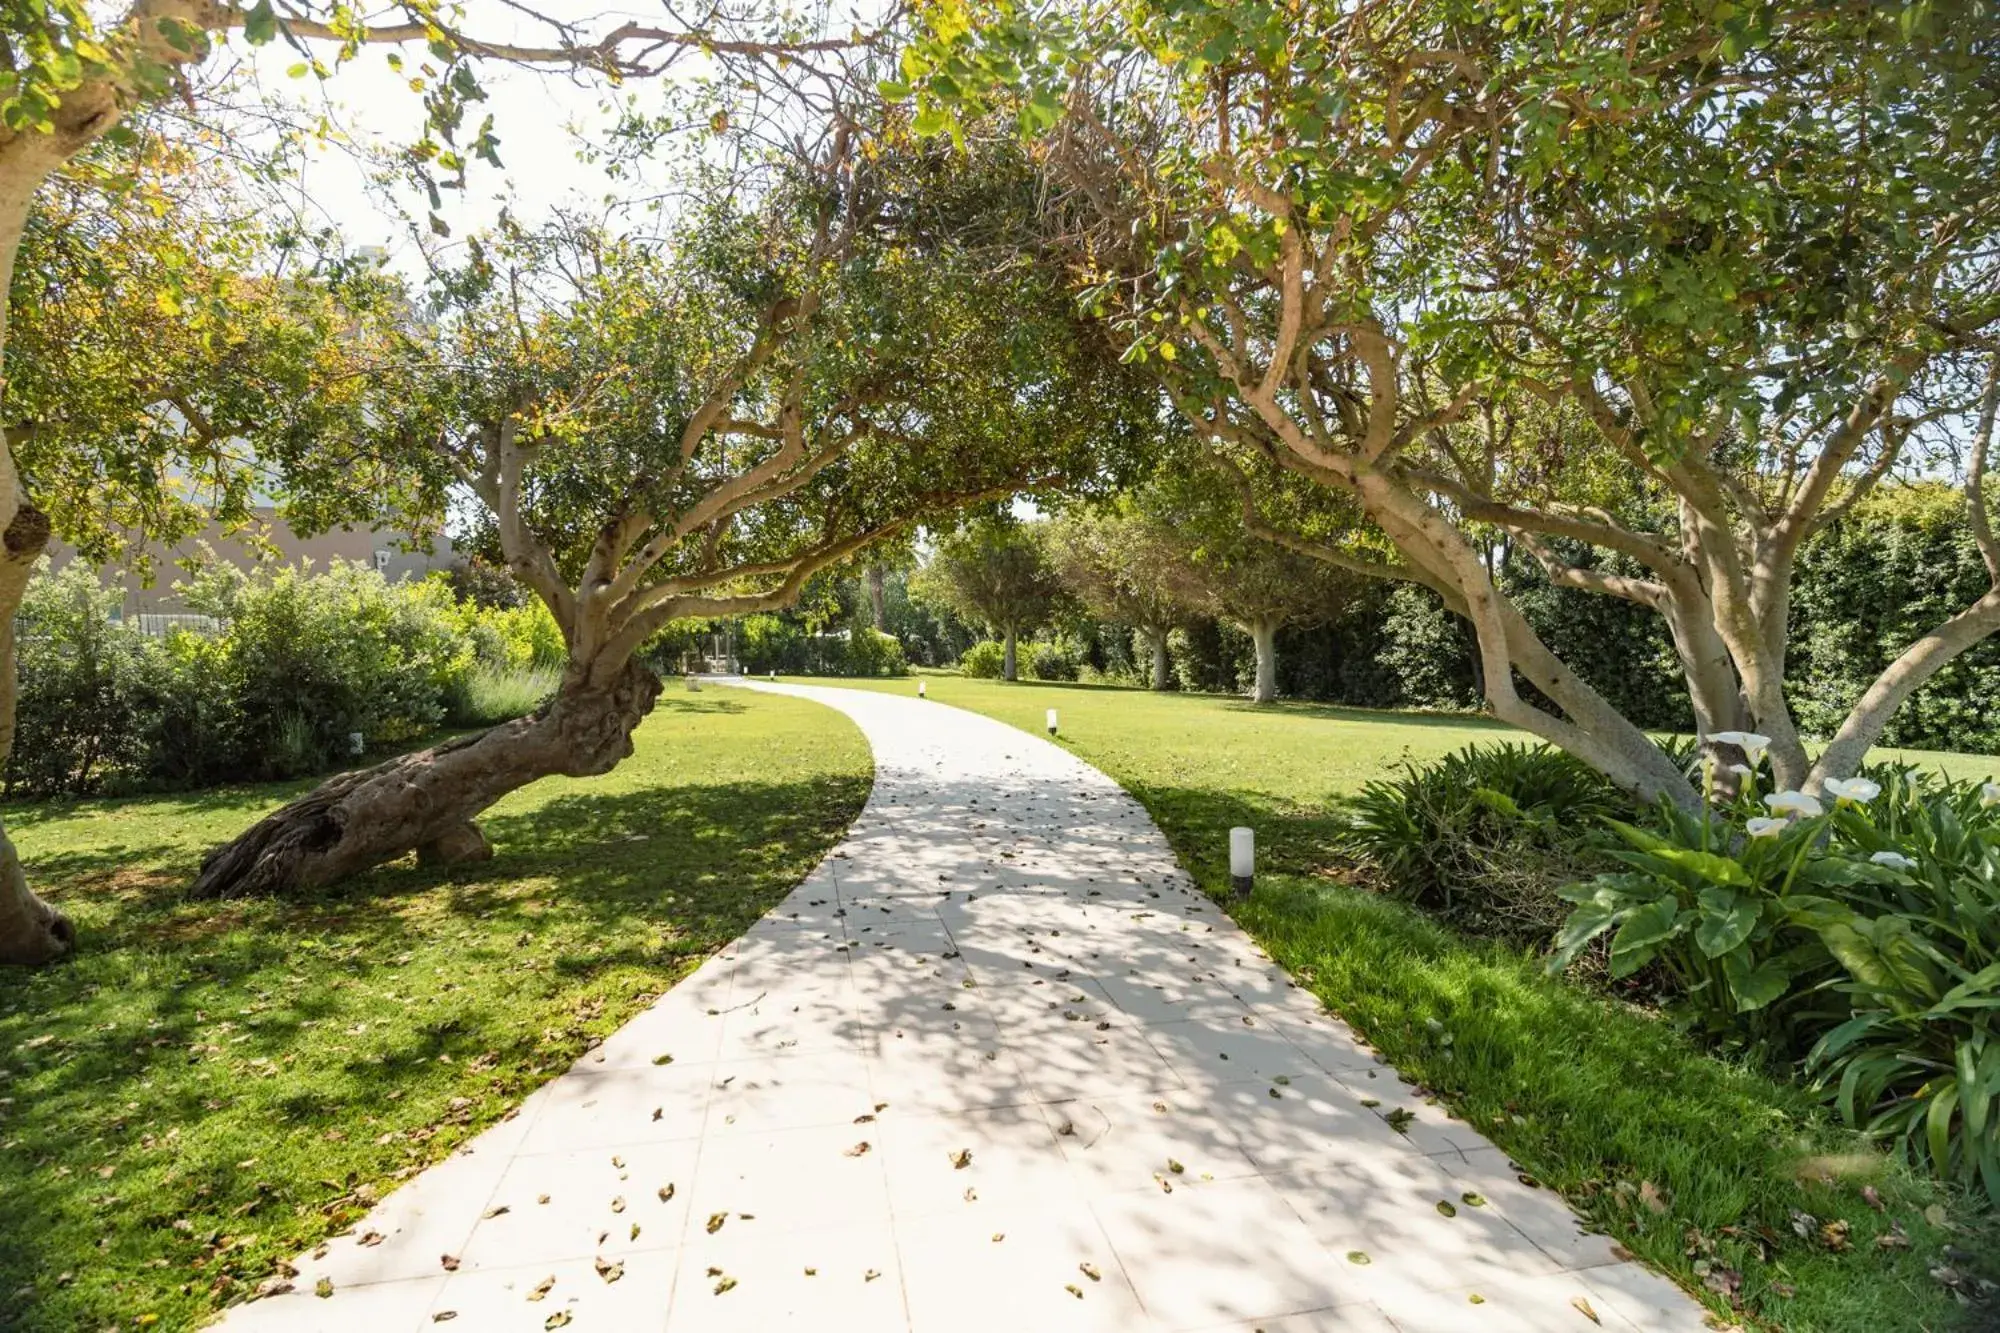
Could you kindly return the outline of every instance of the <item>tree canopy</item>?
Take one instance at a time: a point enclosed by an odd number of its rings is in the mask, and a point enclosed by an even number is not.
[[[1311,542],[1323,560],[1429,586],[1476,628],[1488,704],[1497,715],[1578,754],[1635,792],[1693,803],[1698,795],[1674,762],[1539,640],[1481,560],[1480,526],[1498,526],[1546,549],[1555,578],[1656,609],[1672,629],[1702,732],[1763,731],[1782,782],[1801,786],[1850,772],[1898,702],[1964,647],[2000,627],[2000,584],[1907,646],[1810,762],[1784,695],[1784,613],[1800,544],[1897,468],[1955,467],[1965,481],[1974,532],[1990,529],[1982,493],[1995,318],[1993,165],[2000,128],[1990,70],[1996,18],[1981,4],[1856,7],[1437,3],[1408,5],[981,6],[936,17],[887,92],[915,97],[920,123],[958,136],[1006,111],[1045,151],[1051,188],[1043,226],[1067,257],[1083,303],[1114,324],[1200,434],[1227,459],[1268,463],[1352,499],[1366,517],[1357,541]],[[1556,538],[1632,559],[1645,571],[1635,578],[1560,559]]]

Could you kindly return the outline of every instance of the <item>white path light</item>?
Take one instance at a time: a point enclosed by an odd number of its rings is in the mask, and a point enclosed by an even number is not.
[[[918,695],[920,698],[927,697],[927,690],[926,688],[927,682],[919,679],[918,686]]]
[[[1056,708],[1048,708],[1046,712],[1046,727],[1049,734],[1054,737],[1058,732],[1058,714]]]
[[[1246,898],[1251,892],[1254,876],[1254,831],[1250,827],[1238,826],[1231,829],[1229,835],[1229,856],[1231,880],[1237,896]]]

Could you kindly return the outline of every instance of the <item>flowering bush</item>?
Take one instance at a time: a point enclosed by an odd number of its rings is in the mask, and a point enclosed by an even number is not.
[[[1574,908],[1559,934],[1550,966],[1563,968],[1592,940],[1610,932],[1611,971],[1622,977],[1656,961],[1677,981],[1679,1012],[1714,1036],[1741,1042],[1771,1057],[1797,1061],[1845,1117],[1948,1178],[1983,1188],[2000,1203],[2000,785],[1928,781],[1904,768],[1826,782],[1819,793],[1757,791],[1760,736],[1719,736],[1750,755],[1735,799],[1695,814],[1664,806],[1656,830],[1606,820],[1622,844],[1611,853],[1625,868],[1563,890]]]

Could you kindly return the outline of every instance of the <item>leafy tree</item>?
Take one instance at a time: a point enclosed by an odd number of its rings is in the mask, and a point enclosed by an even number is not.
[[[1171,631],[1186,619],[1190,610],[1179,592],[1186,558],[1172,531],[1125,496],[1105,508],[1073,510],[1049,522],[1045,543],[1056,573],[1066,590],[1094,615],[1138,631],[1150,651],[1150,689],[1169,690],[1172,680],[1168,641]]]
[[[1011,681],[1018,679],[1017,643],[1021,634],[1030,634],[1049,620],[1059,606],[1063,590],[1045,552],[1039,525],[1026,524],[1008,517],[986,517],[941,536],[912,588],[918,599],[948,609],[967,621],[982,624],[1003,642],[1002,678]]]
[[[344,270],[322,272],[275,249],[242,218],[254,215],[253,198],[188,144],[151,144],[134,165],[103,149],[50,181],[30,218],[11,295],[13,342],[0,417],[22,492],[40,499],[15,511],[17,547],[0,564],[0,605],[19,593],[50,531],[66,539],[93,565],[122,559],[151,576],[149,547],[182,542],[214,519],[231,528],[251,522],[259,492],[289,484],[313,490],[314,500],[291,518],[302,529],[371,518],[407,497],[402,477],[344,445],[360,420],[364,371],[381,348],[390,292],[377,278]],[[67,925],[39,909],[0,835],[0,959],[31,961],[68,946]],[[15,700],[11,611],[0,625],[0,725],[12,729]]]
[[[1484,557],[1493,527],[1536,546],[1556,584],[1634,602],[1667,623],[1700,730],[1766,732],[1778,781],[1805,788],[1850,773],[1904,698],[2000,623],[2000,556],[1981,489],[1991,439],[1991,332],[2000,313],[1990,169],[2000,132],[2000,88],[1989,78],[1997,16],[1977,3],[1837,7],[1403,2],[1273,7],[1203,0],[1172,6],[993,4],[933,24],[902,60],[925,125],[962,134],[966,119],[1010,109],[1043,144],[1052,181],[1049,232],[1070,257],[1086,302],[1122,330],[1132,359],[1151,366],[1195,430],[1231,461],[1259,460],[1352,499],[1366,516],[1368,541],[1322,542],[1267,524],[1332,564],[1427,586],[1475,629],[1486,701],[1496,715],[1574,753],[1639,796],[1698,805],[1697,788],[1639,726],[1543,642]],[[1800,549],[1899,466],[1954,470],[1990,577],[1985,591],[1901,647],[1810,761],[1785,693],[1787,609]],[[1640,572],[1564,559],[1559,540],[1630,561]]]
[[[1236,625],[1252,638],[1255,670],[1249,692],[1254,703],[1271,703],[1277,698],[1277,634],[1288,626],[1321,623],[1335,615],[1353,594],[1354,575],[1246,531],[1239,508],[1240,499],[1226,483],[1231,478],[1251,487],[1250,474],[1198,466],[1163,472],[1139,499],[1154,529],[1174,557],[1162,569],[1173,595],[1185,606]]]
[[[941,518],[966,501],[1103,475],[1104,443],[1121,440],[1133,384],[1107,357],[1099,357],[1031,266],[997,273],[949,232],[925,233],[907,225],[970,168],[914,144],[892,123],[862,144],[844,119],[804,158],[781,158],[753,188],[720,197],[661,245],[572,223],[535,233],[504,229],[431,284],[429,321],[407,331],[373,402],[373,449],[443,488],[455,484],[479,506],[478,543],[549,607],[569,649],[560,687],[542,711],[486,732],[335,779],[269,817],[204,862],[196,892],[226,895],[319,885],[410,851],[445,861],[491,854],[472,819],[503,794],[547,774],[598,775],[621,762],[661,686],[638,652],[669,624],[759,613],[792,605],[811,580],[884,538]],[[985,179],[1000,186],[1024,177],[1003,161]]]
[[[135,125],[169,102],[202,110],[215,84],[203,67],[219,45],[237,37],[254,45],[283,40],[301,53],[296,73],[325,77],[372,46],[423,43],[429,58],[409,78],[428,114],[428,129],[405,158],[439,205],[439,187],[463,184],[467,163],[475,157],[497,161],[491,117],[469,128],[466,114],[483,98],[477,69],[493,61],[592,72],[617,80],[656,77],[688,58],[706,61],[742,78],[759,70],[792,87],[819,61],[869,47],[873,34],[820,35],[801,27],[790,13],[760,6],[710,13],[703,27],[625,21],[600,33],[525,5],[508,5],[504,33],[467,28],[462,12],[415,0],[370,13],[340,0],[274,6],[270,0],[132,0],[112,14],[79,0],[9,5],[0,25],[0,290],[12,292],[23,245],[49,182],[106,146],[114,152],[108,183],[125,184],[143,137]],[[52,509],[81,509],[85,492],[46,492],[0,435],[0,625],[11,625],[31,570],[48,539]],[[0,833],[0,962],[43,962],[69,951],[75,936],[69,922],[31,892],[10,842]],[[119,452],[145,435],[123,430],[97,441],[96,475],[130,479],[149,459]],[[0,630],[0,762],[13,742],[12,639]],[[0,307],[0,348],[11,381],[20,368],[9,346],[11,305]],[[710,96],[722,82],[694,81],[695,96]],[[60,475],[90,475],[93,467],[79,464]],[[401,72],[402,54],[391,51],[386,59]]]

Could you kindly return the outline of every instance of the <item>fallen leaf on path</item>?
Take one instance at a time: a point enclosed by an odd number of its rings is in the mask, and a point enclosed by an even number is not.
[[[609,1262],[598,1256],[594,1261],[595,1271],[606,1284],[617,1282],[624,1274],[625,1266],[623,1262]]]
[[[1601,1324],[1601,1319],[1588,1300],[1581,1296],[1571,1297],[1571,1305],[1594,1324]]]
[[[533,1302],[539,1302],[547,1296],[557,1281],[554,1275],[550,1275],[528,1292],[526,1299]]]
[[[330,1278],[320,1277],[315,1286],[315,1295],[321,1299],[330,1298],[334,1293],[334,1285]]]

